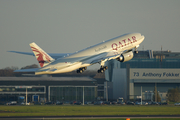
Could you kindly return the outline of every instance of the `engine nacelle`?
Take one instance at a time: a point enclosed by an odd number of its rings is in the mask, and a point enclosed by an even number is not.
[[[121,54],[121,56],[116,59],[121,62],[125,62],[131,60],[133,57],[133,52],[132,51],[125,53]]]

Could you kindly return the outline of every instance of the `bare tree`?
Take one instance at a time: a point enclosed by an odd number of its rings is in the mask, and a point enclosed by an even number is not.
[[[154,90],[153,101],[157,102],[161,102],[161,98],[157,90],[156,86],[155,85]]]
[[[180,100],[180,89],[178,88],[172,88],[174,89],[169,89],[167,95],[168,101],[173,102],[179,102]]]
[[[7,67],[2,70],[17,70],[19,68],[15,66],[10,66],[12,67]]]

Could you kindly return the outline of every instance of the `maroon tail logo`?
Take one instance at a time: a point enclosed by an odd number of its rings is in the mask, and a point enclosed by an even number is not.
[[[48,61],[46,62],[50,62],[50,60],[49,56],[48,56],[43,52],[37,49],[38,48],[31,47],[33,52],[37,52],[39,54],[35,54],[39,63],[41,67],[43,67],[45,62]],[[43,56],[45,56],[45,61],[43,57]]]

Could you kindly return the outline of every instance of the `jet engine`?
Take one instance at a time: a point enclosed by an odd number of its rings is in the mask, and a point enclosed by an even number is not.
[[[128,52],[121,54],[120,57],[117,58],[117,60],[121,62],[125,62],[131,60],[133,57],[133,52],[132,51],[128,51]]]

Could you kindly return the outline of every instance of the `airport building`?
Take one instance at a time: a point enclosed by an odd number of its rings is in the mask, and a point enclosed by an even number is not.
[[[0,77],[0,102],[15,101],[22,102],[20,101],[25,101],[26,93],[29,102],[33,102],[40,101],[38,102],[57,101],[83,101],[83,95],[85,101],[108,100],[115,100],[119,99],[130,100],[130,99],[135,100],[141,98],[141,92],[142,94],[142,99],[147,101],[151,101],[154,93],[155,85],[162,101],[166,101],[167,97],[166,96],[168,90],[176,87],[180,88],[180,52],[162,51],[156,51],[148,50],[146,51],[139,51],[139,53],[134,55],[133,59],[129,61],[122,63],[116,60],[112,60],[106,63],[109,69],[105,71],[105,78],[95,78],[95,79],[88,77]]]
[[[180,88],[180,53],[178,52],[164,51],[156,51],[148,50],[146,51],[139,51],[139,53],[134,55],[133,59],[129,61],[122,63],[121,63],[116,60],[111,60],[111,61],[107,63],[108,69],[105,73],[106,80],[112,82],[113,86],[113,99],[123,98],[126,100],[132,99],[135,100],[141,98],[141,87],[142,89],[142,99],[144,100],[151,101],[153,96],[154,92],[155,85],[161,98],[161,101],[166,101],[167,97],[166,96],[168,89],[176,88],[176,87]]]
[[[25,101],[27,94],[27,98],[28,102],[37,102],[58,101],[78,101],[82,102],[84,97],[84,101],[92,101],[96,100],[98,96],[97,92],[98,90],[97,81],[94,79],[87,77],[0,77],[0,102],[3,103],[9,101],[16,101],[20,102]]]

